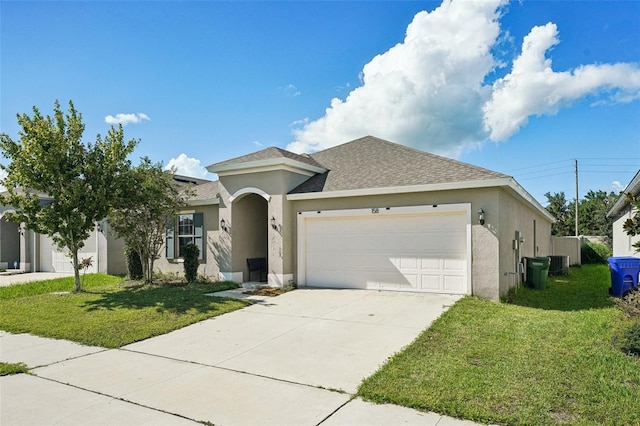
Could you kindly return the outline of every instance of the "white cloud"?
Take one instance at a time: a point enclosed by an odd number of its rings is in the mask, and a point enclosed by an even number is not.
[[[498,20],[500,6],[504,4],[504,0],[478,1],[445,1],[432,12],[419,12],[408,26],[404,41],[372,59],[363,69],[361,75],[362,85],[352,90],[345,100],[334,98],[322,118],[308,123],[293,131],[296,140],[287,147],[296,152],[311,152],[326,148],[366,135],[373,135],[435,152],[457,152],[464,144],[474,143],[487,137],[482,124],[482,106],[490,94],[482,84],[483,79],[496,65],[490,51],[500,33]]]
[[[515,59],[510,73],[494,83],[492,97],[485,106],[484,111],[486,129],[490,131],[490,138],[495,141],[506,140],[527,123],[529,117],[533,115],[553,115],[561,108],[576,100],[592,94],[608,94],[609,102],[627,102],[640,98],[640,69],[637,65],[621,63],[616,64],[584,65],[571,71],[557,72],[552,69],[552,61],[545,56],[546,52],[555,45],[559,43],[557,26],[551,22],[543,26],[534,27],[524,39],[520,56]]]
[[[387,51],[378,55],[365,65],[361,73],[361,85],[351,90],[345,99],[333,98],[323,117],[315,120],[302,120],[291,125],[295,140],[286,147],[295,152],[314,152],[367,135],[373,135],[436,153],[457,156],[465,149],[479,145],[489,140],[499,141],[507,139],[525,125],[530,115],[552,114],[575,100],[591,94],[608,95],[608,102],[628,102],[640,97],[640,71],[635,64],[585,65],[566,72],[554,72],[545,54],[552,46],[558,43],[557,30],[554,24],[534,28],[524,41],[521,54],[515,59],[508,75],[492,84],[485,80],[495,70],[509,63],[504,46],[513,44],[513,37],[506,31],[502,31],[499,22],[506,0],[473,1],[445,0],[432,12],[418,12],[407,28],[405,39]]]
[[[622,192],[625,188],[625,186],[619,181],[613,181],[611,184],[612,190],[615,192]]]
[[[6,178],[8,174],[6,170],[2,169],[0,169],[0,192],[2,192],[6,190],[6,189],[3,184],[4,183],[4,179]]]
[[[294,85],[292,84],[289,84],[281,89],[285,94],[289,96],[296,97],[301,95],[301,91]]]
[[[105,118],[105,123],[112,125],[122,124],[124,126],[128,124],[137,124],[143,121],[150,121],[150,118],[146,114],[142,113],[119,113],[114,116],[108,114]]]
[[[182,153],[176,158],[173,158],[170,160],[164,170],[169,170],[175,167],[175,174],[181,175],[200,178],[204,178],[208,172],[198,159],[189,157],[186,154]]]
[[[255,139],[252,143],[256,146],[259,147],[263,147],[263,145],[260,141],[256,140]]]

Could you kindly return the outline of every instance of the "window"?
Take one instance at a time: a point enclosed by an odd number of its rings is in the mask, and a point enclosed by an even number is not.
[[[183,252],[184,246],[188,244],[195,243],[194,227],[194,223],[193,214],[188,214],[184,215],[179,215],[178,218],[178,257],[183,257]]]
[[[197,245],[200,253],[199,257],[200,261],[204,259],[203,230],[203,213],[193,213],[191,214],[181,214],[169,221],[167,227],[165,243],[165,255],[167,259],[172,259],[176,258],[175,254],[177,248],[177,258],[183,257],[183,249],[185,245],[192,243]]]

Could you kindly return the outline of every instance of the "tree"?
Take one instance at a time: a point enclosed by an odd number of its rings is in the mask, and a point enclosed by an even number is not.
[[[581,201],[579,205],[579,227],[583,235],[595,235],[607,237],[609,246],[612,240],[613,226],[613,220],[607,217],[607,213],[619,197],[619,195],[612,192],[608,192],[602,190],[594,191],[590,190]]]
[[[67,115],[64,115],[57,100],[54,105],[54,116],[43,117],[37,108],[33,106],[33,117],[18,113],[18,122],[22,129],[19,133],[20,139],[17,143],[5,134],[0,134],[0,148],[4,157],[10,160],[9,166],[1,166],[7,173],[3,183],[8,193],[0,198],[0,203],[12,206],[16,211],[10,214],[9,220],[24,223],[25,227],[38,233],[48,235],[60,249],[67,248],[71,255],[74,271],[76,292],[81,290],[78,253],[94,228],[96,222],[106,217],[121,193],[122,176],[132,167],[126,157],[133,151],[137,142],[133,140],[125,143],[122,127],[111,127],[103,141],[99,134],[95,143],[84,144],[81,140],[85,127],[79,114],[70,100]],[[42,203],[40,196],[45,194],[54,200],[49,203]]]
[[[147,283],[153,283],[153,268],[154,262],[160,255],[160,251],[165,241],[167,224],[185,203],[191,192],[187,189],[181,190],[174,182],[172,172],[163,170],[161,163],[152,164],[150,160],[145,157],[138,166],[131,171],[119,206],[112,211],[109,217],[110,226],[118,237],[123,238],[127,246],[138,254],[142,264],[143,280]]]
[[[596,191],[591,190],[586,194],[584,199],[580,201],[578,205],[579,223],[579,233],[583,235],[591,235],[606,236],[611,242],[612,234],[612,220],[605,216],[619,196],[613,192],[608,193],[602,190]],[[574,235],[575,231],[575,201],[567,202],[565,196],[564,192],[552,194],[548,191],[545,195],[549,204],[546,209],[556,218],[556,222],[552,227],[552,235],[565,236]]]
[[[546,208],[549,213],[557,220],[552,226],[552,235],[565,236],[573,234],[574,223],[574,215],[572,205],[567,203],[564,192],[556,193],[552,194],[548,192],[544,194],[549,204]]]
[[[625,195],[630,204],[635,207],[635,212],[633,217],[627,219],[623,225],[623,228],[627,235],[631,236],[635,236],[640,235],[640,196],[635,196],[631,193],[625,194]],[[640,241],[636,241],[632,246],[636,249],[636,252],[640,252]]]

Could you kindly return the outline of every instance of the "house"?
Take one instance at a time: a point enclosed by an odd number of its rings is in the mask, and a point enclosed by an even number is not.
[[[274,147],[207,166],[208,171],[218,174],[219,180],[194,186],[196,194],[168,229],[164,256],[155,263],[160,270],[182,272],[181,248],[188,243],[196,243],[201,249],[200,274],[242,282],[264,279],[272,286],[294,285],[307,287],[354,288],[443,293],[473,294],[496,300],[521,280],[521,260],[524,256],[551,255],[551,225],[554,218],[510,176],[368,136],[314,154],[300,155]],[[266,267],[265,275],[250,269],[251,259],[262,259]]]
[[[640,236],[631,236],[627,235],[623,228],[625,221],[637,214],[637,208],[629,203],[624,194],[630,193],[636,196],[640,195],[640,169],[631,181],[622,192],[621,196],[617,200],[607,214],[607,217],[613,219],[613,256],[639,256],[632,245],[640,241]]]
[[[0,269],[14,269],[24,272],[73,272],[72,260],[66,252],[58,248],[50,237],[25,228],[18,223],[7,220],[6,213],[12,210],[12,206],[0,206]],[[126,261],[124,255],[124,242],[114,237],[108,228],[108,224],[105,220],[97,223],[90,237],[85,241],[85,245],[78,253],[79,260],[86,258],[91,258],[93,262],[91,267],[86,270],[89,272],[99,272],[113,274],[127,274]],[[41,195],[42,202],[49,202],[53,200],[45,195]]]
[[[8,221],[6,214],[14,209],[10,206],[0,206],[0,269],[15,269],[25,272],[73,272],[72,260],[65,250],[59,250],[51,238],[27,229],[15,222]],[[84,246],[79,252],[79,260],[90,257],[94,262],[87,272],[98,272],[112,274],[127,274],[126,260],[124,254],[124,241],[115,237],[106,219],[96,223],[91,236],[85,241]],[[202,185],[211,181],[178,175],[174,175],[174,181],[178,186],[193,185]],[[43,193],[37,193],[41,204],[51,203],[54,199]]]

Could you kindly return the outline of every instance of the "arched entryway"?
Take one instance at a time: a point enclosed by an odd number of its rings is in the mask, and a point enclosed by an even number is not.
[[[268,229],[269,225],[268,212],[268,203],[264,196],[253,193],[245,193],[233,199],[232,203],[232,227],[231,231],[232,245],[232,271],[243,271],[242,282],[267,281],[268,249]],[[256,264],[263,265],[259,268],[249,268],[248,259],[252,259],[252,267]]]

